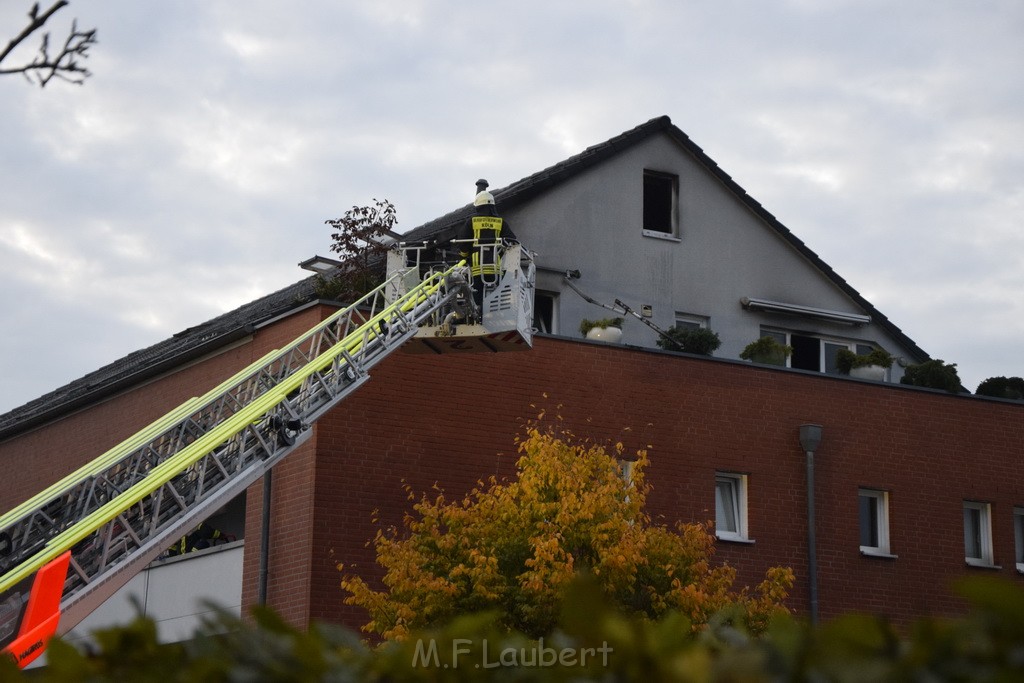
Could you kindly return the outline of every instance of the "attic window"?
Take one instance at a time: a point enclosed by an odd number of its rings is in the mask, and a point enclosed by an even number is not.
[[[678,237],[677,208],[679,180],[678,175],[648,170],[645,170],[643,176],[643,234],[648,236],[661,237]]]

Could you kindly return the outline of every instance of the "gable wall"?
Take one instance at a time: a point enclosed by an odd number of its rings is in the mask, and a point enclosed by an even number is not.
[[[880,343],[895,356],[911,355],[876,324],[860,327],[746,311],[738,301],[748,296],[853,313],[864,313],[820,271],[757,216],[701,164],[667,135],[657,135],[574,177],[507,214],[523,244],[537,253],[537,266],[581,270],[582,278],[574,283],[593,298],[610,305],[617,297],[638,311],[642,303],[653,305],[653,322],[664,329],[673,325],[676,311],[710,317],[710,326],[724,342],[715,355],[735,359],[746,344],[758,337],[761,323],[798,331]],[[667,240],[641,235],[643,169],[674,173],[679,175],[680,240]],[[538,290],[560,291],[560,333],[573,337],[582,318],[601,318],[611,313],[585,302],[561,283],[561,274],[540,271],[537,283]],[[657,335],[634,319],[626,326],[626,343],[654,346]]]

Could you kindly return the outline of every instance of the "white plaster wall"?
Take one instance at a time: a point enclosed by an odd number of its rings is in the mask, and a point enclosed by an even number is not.
[[[155,562],[130,580],[127,584],[72,630],[63,637],[66,641],[79,642],[87,639],[93,630],[129,623],[141,611],[156,622],[159,637],[162,642],[174,642],[190,638],[201,624],[204,617],[212,616],[213,611],[202,603],[210,600],[237,617],[241,612],[242,576],[244,541],[237,542]]]
[[[538,267],[581,270],[583,276],[574,283],[592,298],[611,305],[617,297],[637,311],[644,303],[653,306],[652,322],[665,329],[673,325],[677,311],[706,317],[724,343],[714,356],[735,359],[746,345],[758,337],[763,324],[805,333],[880,344],[896,357],[910,354],[878,325],[853,326],[742,309],[740,298],[747,296],[857,314],[865,312],[678,144],[658,134],[536,198],[523,207],[506,214],[523,244],[537,253]],[[662,239],[642,235],[642,181],[645,168],[679,175],[679,240]],[[584,301],[562,283],[560,275],[542,270],[538,274],[537,289],[560,292],[557,313],[560,335],[576,336],[580,319],[605,317],[611,313]],[[658,335],[638,321],[626,318],[624,343],[653,347]]]

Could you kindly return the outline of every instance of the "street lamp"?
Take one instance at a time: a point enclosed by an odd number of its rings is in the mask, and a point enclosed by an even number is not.
[[[815,511],[814,492],[814,454],[820,444],[822,437],[822,426],[817,424],[802,424],[799,429],[799,442],[806,456],[808,521],[808,574],[810,605],[810,616],[812,625],[816,625],[818,621],[818,601],[816,555]]]

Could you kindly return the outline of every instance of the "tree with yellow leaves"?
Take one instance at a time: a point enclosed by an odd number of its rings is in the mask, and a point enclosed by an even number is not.
[[[644,509],[648,487],[643,477],[648,453],[639,450],[628,478],[623,474],[624,446],[620,442],[609,448],[531,423],[517,442],[519,454],[515,479],[500,481],[493,477],[460,500],[449,501],[442,492],[434,497],[422,496],[404,520],[404,533],[395,528],[379,530],[374,540],[378,564],[384,568],[384,590],[378,591],[339,564],[346,604],[365,607],[371,619],[362,629],[387,639],[404,639],[411,631],[471,612],[496,611],[503,626],[538,638],[555,627],[564,591],[576,574],[589,571],[611,601],[625,612],[655,619],[671,611],[681,612],[698,631],[712,615],[730,606],[752,631],[762,631],[772,614],[787,611],[783,604],[794,579],[790,568],[772,567],[756,590],[734,589],[735,569],[726,565],[713,565],[714,539],[705,525],[680,523],[674,528],[653,524]]]

